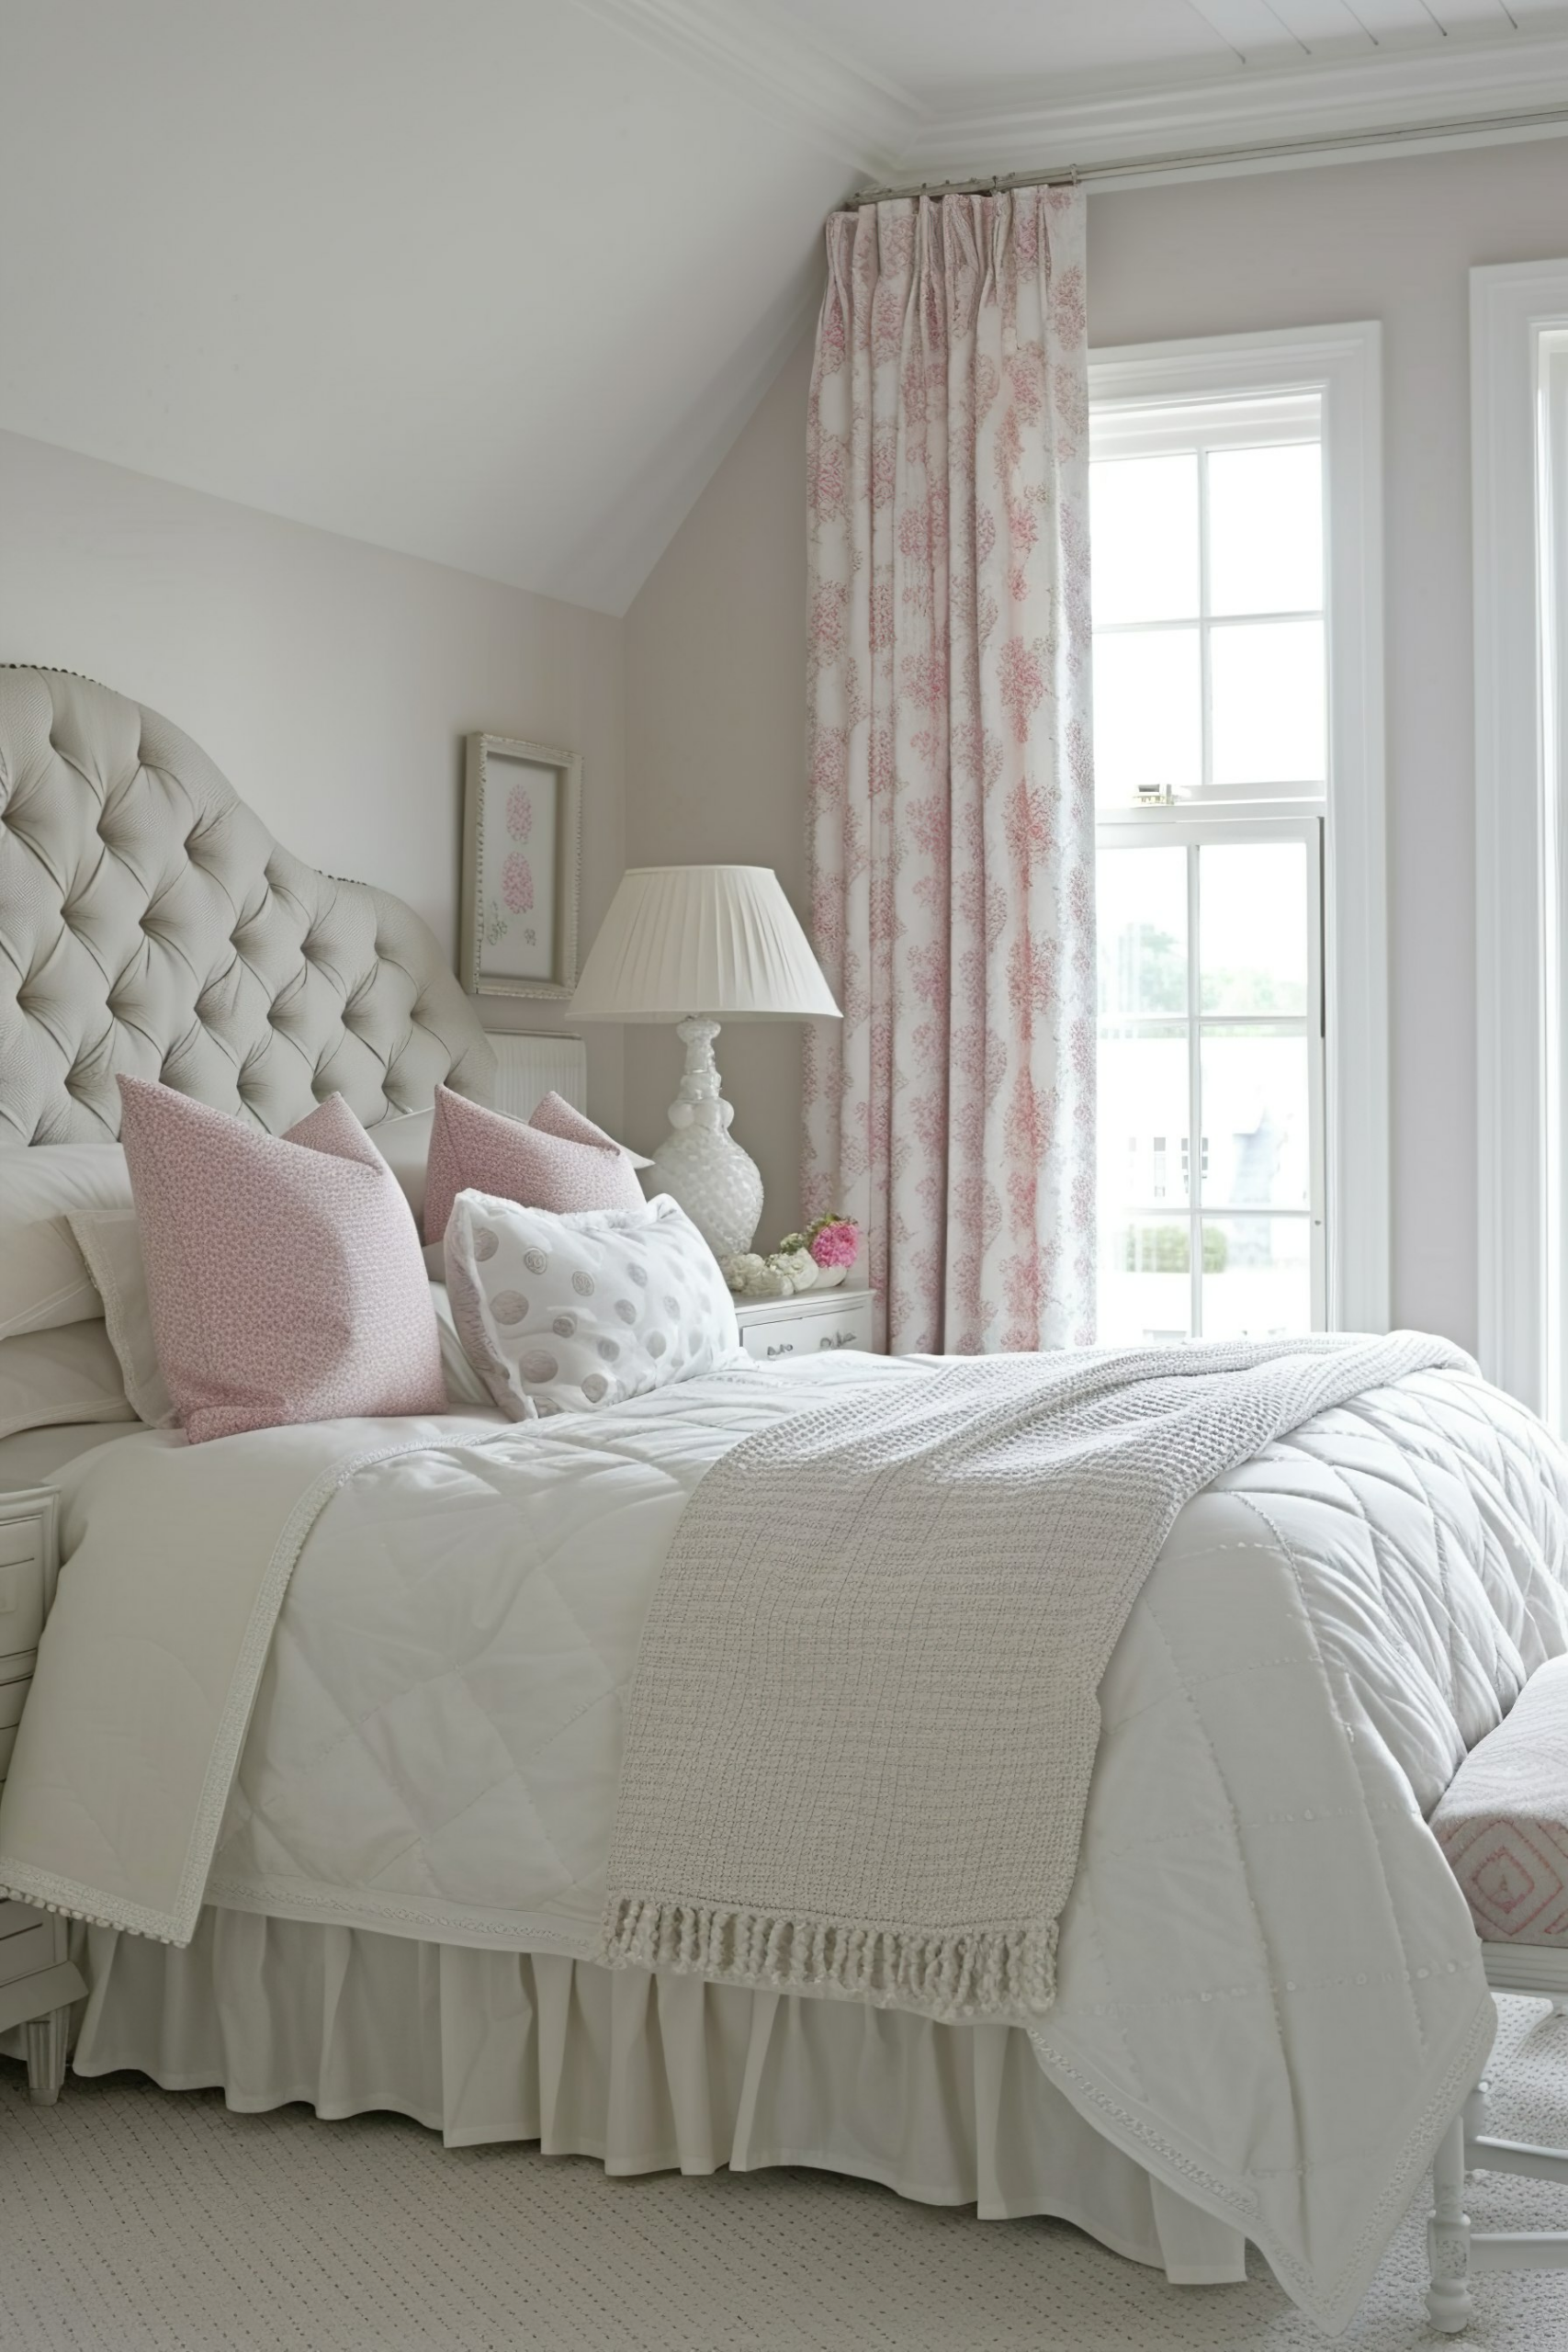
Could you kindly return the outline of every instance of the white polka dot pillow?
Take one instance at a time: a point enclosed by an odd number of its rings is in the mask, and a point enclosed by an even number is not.
[[[742,1360],[733,1300],[706,1242],[671,1198],[662,1194],[637,1209],[555,1215],[470,1190],[457,1194],[445,1234],[446,1277],[452,1309],[465,1349],[497,1405],[513,1419],[603,1408]]]

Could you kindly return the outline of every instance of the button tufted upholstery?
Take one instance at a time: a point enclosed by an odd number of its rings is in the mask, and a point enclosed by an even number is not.
[[[365,1125],[430,1106],[438,1081],[484,1101],[491,1091],[495,1056],[428,928],[404,903],[366,885],[326,877],[283,851],[203,752],[170,722],[100,684],[58,671],[0,668],[0,1145],[111,1141],[118,1135],[118,1072],[154,1080],[279,1134],[330,1093],[341,1091]]]

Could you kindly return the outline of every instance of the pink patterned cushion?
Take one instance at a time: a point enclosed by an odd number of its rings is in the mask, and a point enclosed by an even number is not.
[[[1505,1720],[1472,1749],[1433,1815],[1430,1825],[1466,1898],[1482,1940],[1550,1946],[1568,1951],[1568,1656],[1538,1668]]]
[[[631,1156],[558,1095],[547,1094],[526,1125],[484,1108],[438,1085],[426,1173],[423,1229],[427,1245],[442,1242],[456,1194],[468,1189],[556,1214],[642,1209],[646,1204]]]
[[[265,1135],[167,1088],[121,1076],[122,1138],[140,1225],[156,1351],[170,1397],[192,1443],[257,1428],[339,1418],[446,1411],[438,1331],[415,1227],[397,1182],[342,1096],[332,1096],[282,1137]]]

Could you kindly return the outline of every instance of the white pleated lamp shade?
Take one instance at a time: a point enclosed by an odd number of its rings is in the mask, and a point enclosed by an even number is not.
[[[727,1021],[837,1018],[840,1012],[797,919],[772,869],[736,865],[637,868],[625,873],[580,977],[569,1012],[577,1019],[663,1023],[707,1013]]]

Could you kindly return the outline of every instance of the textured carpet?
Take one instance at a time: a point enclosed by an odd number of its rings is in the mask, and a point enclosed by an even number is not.
[[[21,2068],[0,2061],[0,2346],[17,2352],[1143,2352],[1143,2346],[1285,2352],[1325,2342],[1282,2297],[1259,2262],[1247,2285],[1183,2290],[1055,2222],[977,2223],[970,2213],[919,2207],[878,2189],[805,2171],[610,2181],[588,2160],[549,2160],[519,2146],[449,2153],[421,2128],[386,2117],[322,2124],[298,2106],[258,2117],[229,2114],[217,2093],[166,2094],[133,2076],[71,2082],[54,2110],[28,2107]],[[1495,2128],[1513,2137],[1568,2141],[1568,2024],[1525,2002],[1506,2002],[1494,2075]],[[1493,2275],[1478,2281],[1473,2352],[1568,2352],[1568,2273]],[[1363,2352],[1436,2345],[1424,2324],[1423,2209],[1407,2221],[1345,2344]],[[1480,2175],[1468,2199],[1475,2223],[1540,2228],[1568,2224],[1568,2190]]]

